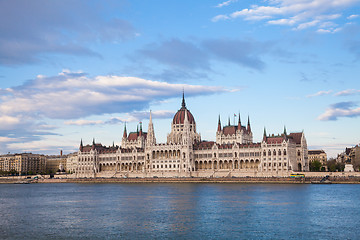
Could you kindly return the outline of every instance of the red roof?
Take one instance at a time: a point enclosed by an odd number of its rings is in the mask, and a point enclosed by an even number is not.
[[[140,134],[136,132],[132,132],[130,133],[129,134],[127,140],[132,141],[137,140],[137,139],[139,135]],[[146,140],[147,134],[146,132],[142,132],[142,137],[143,135]]]
[[[236,132],[238,129],[238,125],[234,125],[236,126],[227,126],[223,127],[223,134],[226,135],[231,135],[236,134]],[[241,130],[242,128],[245,132],[246,130],[247,129],[243,126],[241,126]]]
[[[268,137],[266,140],[267,143],[270,144],[281,144],[283,142],[284,138],[285,137],[280,136],[278,137]]]
[[[235,126],[227,126],[223,128],[223,134],[228,135],[232,135],[236,133],[237,127]]]
[[[300,132],[298,133],[291,133],[287,136],[293,139],[296,144],[301,144],[301,142],[302,134],[304,133]]]
[[[183,124],[185,119],[185,109],[187,113],[187,117],[190,124],[194,124],[195,122],[194,118],[190,111],[185,108],[181,108],[175,115],[173,119],[173,124]]]

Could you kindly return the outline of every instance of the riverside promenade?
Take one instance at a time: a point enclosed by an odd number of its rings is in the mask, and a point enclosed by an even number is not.
[[[258,183],[265,184],[263,183],[276,184],[309,184],[315,181],[320,181],[324,176],[329,175],[329,180],[334,184],[360,184],[360,172],[352,172],[348,173],[338,172],[334,173],[326,172],[302,172],[306,176],[303,178],[279,177],[275,176],[257,177],[253,176],[237,177],[224,177],[208,178],[196,177],[174,178],[118,178],[114,177],[110,178],[101,177],[95,178],[76,178],[72,175],[55,175],[54,179],[47,175],[37,175],[39,179],[34,179],[34,175],[30,178],[21,176],[0,177],[0,184],[24,182],[33,183],[82,183],[86,184],[91,183],[250,183],[254,184]]]

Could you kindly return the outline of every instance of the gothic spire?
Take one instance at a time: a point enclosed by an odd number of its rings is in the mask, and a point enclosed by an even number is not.
[[[284,136],[287,136],[286,126],[284,124]]]
[[[266,132],[266,128],[264,127],[263,140],[264,141],[266,141],[267,136]]]
[[[152,113],[150,109],[149,123],[149,125],[152,124]]]
[[[218,127],[217,131],[220,132],[221,131],[221,127],[220,114],[219,115],[218,123]]]
[[[154,129],[152,121],[152,113],[150,109],[149,123],[148,127],[148,131],[146,141],[147,145],[152,145],[156,144],[155,133],[154,134]]]
[[[127,138],[127,131],[126,127],[126,123],[125,121],[124,128],[123,138]]]
[[[83,151],[83,143],[81,138],[80,146],[79,150],[82,151]]]
[[[251,132],[250,122],[249,115],[248,117],[248,121],[247,128],[248,132]]]
[[[141,137],[142,133],[142,122],[140,122],[140,130],[139,134]]]
[[[228,117],[228,126],[232,125],[231,124],[230,121],[230,117]]]
[[[239,111],[238,120],[238,130],[241,130],[241,122],[240,113]]]

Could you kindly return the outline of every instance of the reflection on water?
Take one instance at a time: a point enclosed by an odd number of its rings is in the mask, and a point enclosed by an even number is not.
[[[84,238],[95,239],[288,239],[358,239],[359,220],[360,185],[308,185],[232,184],[148,184],[41,184],[19,185],[0,185],[0,239],[80,239]]]

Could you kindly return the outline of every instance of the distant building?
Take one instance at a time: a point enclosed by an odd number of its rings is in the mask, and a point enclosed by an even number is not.
[[[352,148],[349,155],[350,155],[351,162],[355,169],[359,170],[360,164],[360,146],[356,145],[356,146]]]
[[[357,146],[350,148],[346,148],[345,151],[338,155],[336,160],[339,162],[346,164],[352,164],[355,170],[358,171],[360,168],[360,147],[359,145],[355,145]]]
[[[40,154],[25,153],[21,153],[19,154],[11,154],[1,155],[0,158],[0,170],[3,171],[9,171],[14,170],[20,174],[37,173],[41,173],[45,171],[45,164],[46,158],[45,156]]]
[[[327,155],[324,150],[308,150],[308,154],[309,162],[312,162],[316,160],[320,162],[323,165],[321,166],[326,166],[327,164]]]
[[[74,153],[68,154],[66,160],[66,165],[65,170],[70,173],[75,173],[75,171],[78,165],[78,156],[77,158],[78,153],[76,152]]]
[[[59,171],[60,170],[65,170],[67,166],[66,167],[67,161],[67,156],[61,155],[49,155],[51,156],[46,156],[46,172],[49,173],[49,172],[54,173]],[[59,169],[62,168],[64,169]]]
[[[238,175],[249,172],[256,173],[263,173],[271,176],[281,174],[286,175],[293,171],[309,171],[307,143],[304,133],[300,132],[287,134],[285,127],[283,133],[278,135],[267,135],[265,128],[262,142],[254,143],[249,118],[246,126],[242,125],[239,113],[237,124],[231,125],[230,122],[223,127],[219,118],[216,134],[216,142],[210,141],[202,141],[199,133],[197,133],[195,119],[191,112],[187,109],[183,95],[181,107],[174,116],[171,125],[171,132],[167,135],[167,143],[157,143],[151,114],[148,126],[148,132],[144,132],[141,123],[135,132],[127,133],[126,124],[124,129],[121,146],[111,146],[107,147],[93,141],[91,145],[83,145],[82,139],[77,154],[67,158],[67,169],[75,172],[77,177],[88,177],[109,176],[126,177],[130,176],[137,177],[178,177],[201,176],[205,177]]]

